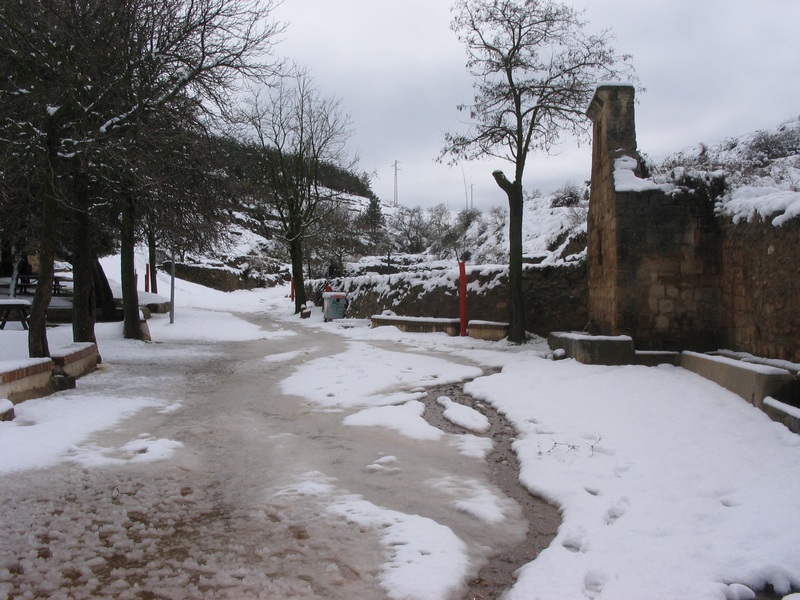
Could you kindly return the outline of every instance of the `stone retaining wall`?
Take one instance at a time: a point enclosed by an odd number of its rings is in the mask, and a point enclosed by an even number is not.
[[[800,219],[795,218],[778,227],[762,222],[734,224],[729,222],[722,227],[721,316],[724,347],[750,352],[754,355],[800,362],[800,249]]]
[[[384,275],[375,274],[351,278],[339,278],[328,282],[335,291],[347,292],[348,298],[347,317],[366,318],[390,310],[398,315],[439,318],[455,318],[459,315],[458,268],[445,271],[430,271]],[[523,274],[523,284],[526,302],[526,330],[541,335],[547,335],[552,330],[581,329],[587,324],[587,288],[585,263],[581,261],[562,266],[527,265]],[[507,270],[504,266],[467,267],[467,316],[469,320],[507,322],[509,317]],[[316,300],[320,298],[325,281],[310,281],[307,290],[308,297]]]

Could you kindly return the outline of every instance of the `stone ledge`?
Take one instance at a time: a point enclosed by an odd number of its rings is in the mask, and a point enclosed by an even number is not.
[[[49,358],[35,358],[22,361],[18,361],[20,366],[14,366],[0,373],[0,384],[7,384],[43,373],[51,373],[53,366],[53,361]]]
[[[553,332],[548,337],[548,344],[552,350],[563,350],[568,358],[572,358],[584,364],[589,364],[613,366],[635,364],[635,355],[634,346],[632,338],[628,336],[608,336],[592,335],[576,332]]]
[[[763,401],[768,396],[779,396],[781,392],[793,384],[796,380],[788,370],[775,367],[745,362],[725,357],[701,354],[694,352],[684,351],[681,356],[681,367],[698,374],[718,384],[746,400],[758,408],[763,409]]]
[[[403,317],[391,315],[373,315],[371,318],[371,324],[373,328],[381,326],[396,326],[400,331],[414,333],[445,333],[451,336],[458,336],[460,333],[460,319],[452,318]]]
[[[680,366],[681,354],[680,352],[672,351],[639,351],[638,349],[635,353],[635,364],[642,366],[649,366],[654,367],[663,364],[670,364],[674,366]]]
[[[800,434],[800,409],[790,405],[781,402],[771,397],[766,397],[763,402],[762,409],[773,421],[780,422],[794,433]]]
[[[75,378],[80,377],[96,369],[99,357],[97,347],[94,343],[88,342],[83,343],[75,343],[52,353],[52,358],[54,363],[53,372],[54,375],[68,375]]]
[[[490,341],[498,341],[508,337],[509,324],[504,322],[474,320],[470,320],[467,325],[469,337]]]

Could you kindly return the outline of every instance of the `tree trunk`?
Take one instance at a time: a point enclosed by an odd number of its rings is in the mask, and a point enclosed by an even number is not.
[[[526,341],[526,326],[523,285],[522,250],[522,237],[523,207],[522,192],[521,187],[513,198],[509,195],[509,212],[510,216],[509,235],[509,288],[510,316],[508,340],[512,342],[519,343]]]
[[[523,192],[521,182],[517,181],[513,183],[509,182],[501,171],[496,171],[492,174],[499,186],[503,189],[507,196],[509,205],[509,302],[510,312],[508,340],[515,343],[523,343],[526,338],[526,321],[525,314],[522,270],[522,233],[523,211]]]
[[[111,288],[99,261],[95,257],[93,268],[93,275],[94,287],[97,300],[97,305],[100,309],[100,313],[102,321],[113,321],[117,319],[117,314],[116,305]]]
[[[127,194],[123,201],[121,225],[121,283],[123,299],[123,334],[126,339],[144,340],[144,334],[141,325],[135,269],[135,199]]]
[[[292,275],[295,285],[295,313],[299,313],[306,302],[305,288],[304,284],[303,263],[302,240],[301,236],[294,236],[289,243],[289,247],[292,266]]]
[[[73,189],[77,208],[73,211],[73,235],[72,239],[73,269],[73,305],[72,318],[73,342],[89,342],[96,343],[95,331],[96,309],[96,299],[94,291],[93,269],[94,255],[92,244],[92,225],[88,210],[88,192],[85,172],[76,172],[74,176]]]
[[[156,294],[158,293],[157,278],[156,237],[152,227],[148,227],[147,234],[148,232],[148,258],[150,269],[150,289],[151,293]]]
[[[58,205],[56,200],[51,194],[46,194],[42,203],[42,228],[40,233],[39,254],[39,277],[33,300],[31,305],[29,334],[28,338],[29,356],[33,358],[46,357],[50,356],[46,330],[46,313],[52,297],[52,288],[54,272],[54,255],[58,214]]]

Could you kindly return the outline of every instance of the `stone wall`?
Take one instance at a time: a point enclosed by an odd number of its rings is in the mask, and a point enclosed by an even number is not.
[[[722,348],[800,363],[800,266],[797,259],[800,243],[800,219],[791,220],[779,228],[765,223],[732,223],[728,218],[714,215],[714,203],[689,191],[674,189],[667,193],[648,180],[636,144],[632,86],[600,86],[587,113],[593,121],[593,156],[591,192],[588,219],[588,313],[603,335],[631,335],[638,349],[667,350],[713,350]],[[618,158],[634,165],[627,184],[620,185]]]
[[[330,282],[334,290],[348,292],[348,317],[365,318],[390,310],[401,316],[452,318],[459,316],[458,269],[447,271],[433,271],[367,276],[337,279]],[[527,265],[522,276],[526,306],[526,330],[545,336],[553,330],[580,330],[587,324],[587,287],[585,262],[561,266]],[[495,266],[468,268],[467,308],[469,320],[507,322],[509,317],[507,269]],[[321,297],[322,281],[309,283],[309,297],[318,301]]]
[[[763,222],[734,224],[727,221],[722,227],[722,326],[724,347],[750,352],[755,355],[800,362],[800,248],[800,219],[794,219],[778,227]]]
[[[639,349],[680,350],[716,350],[719,346],[721,337],[719,307],[721,299],[719,285],[720,263],[720,248],[719,229],[713,215],[713,205],[690,194],[670,195],[655,191],[616,194],[617,234],[616,297],[618,309],[615,334],[632,335]]]
[[[264,275],[258,274],[254,276],[224,267],[217,268],[206,265],[191,264],[176,262],[175,269],[177,278],[225,292],[230,292],[242,289],[250,289],[260,287],[271,287],[289,281],[290,277],[287,272],[281,273]],[[167,273],[171,272],[171,261],[166,261],[161,266],[162,271]]]

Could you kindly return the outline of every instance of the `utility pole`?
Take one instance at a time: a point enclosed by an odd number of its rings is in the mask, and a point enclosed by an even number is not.
[[[393,164],[394,172],[394,190],[393,205],[396,209],[399,205],[398,190],[398,181],[399,161],[395,160]]]

